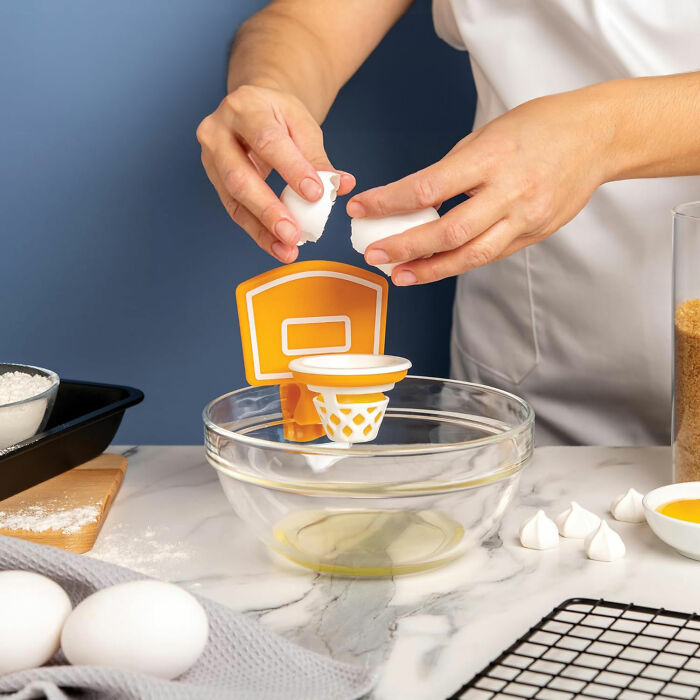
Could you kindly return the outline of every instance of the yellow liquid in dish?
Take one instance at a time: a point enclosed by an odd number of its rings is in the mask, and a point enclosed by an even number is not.
[[[700,499],[685,499],[683,500],[678,500],[667,503],[657,508],[657,512],[670,517],[681,520],[700,524]]]
[[[274,536],[279,545],[273,548],[296,563],[320,572],[349,576],[381,577],[422,571],[441,565],[461,553],[464,528],[439,510],[410,511],[367,510],[306,510],[291,514],[280,520],[274,530]]]

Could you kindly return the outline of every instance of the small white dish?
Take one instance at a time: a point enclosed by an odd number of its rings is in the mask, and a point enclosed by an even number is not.
[[[700,560],[700,524],[684,521],[661,514],[656,509],[665,504],[675,500],[700,498],[700,481],[686,482],[664,486],[651,491],[644,497],[643,502],[646,520],[654,533],[663,541],[678,551],[682,555],[695,560]]]

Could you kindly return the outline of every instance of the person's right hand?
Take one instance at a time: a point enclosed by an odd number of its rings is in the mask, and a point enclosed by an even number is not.
[[[223,204],[231,218],[247,232],[259,246],[283,263],[293,262],[297,257],[300,232],[291,214],[264,180],[274,168],[296,192],[310,202],[318,200],[323,192],[323,186],[316,173],[320,170],[334,170],[324,150],[322,130],[301,101],[289,94],[271,88],[243,85],[227,95],[216,110],[201,122],[196,134],[202,148],[202,163]],[[338,195],[349,193],[355,185],[354,176],[336,170],[342,176]]]

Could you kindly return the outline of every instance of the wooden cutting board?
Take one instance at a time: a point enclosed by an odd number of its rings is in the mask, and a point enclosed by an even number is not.
[[[92,548],[125,475],[127,460],[122,455],[103,454],[94,459],[0,502],[0,535],[8,535],[81,553],[88,551]]]

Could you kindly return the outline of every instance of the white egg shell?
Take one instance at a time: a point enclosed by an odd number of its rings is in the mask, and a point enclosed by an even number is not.
[[[189,669],[197,660],[205,648],[208,636],[208,621],[206,613],[195,597],[176,585],[158,581],[134,581],[103,589],[86,598],[74,609],[65,624],[61,639],[62,650],[72,665],[93,665],[141,672],[167,679],[175,678]]]
[[[434,208],[430,207],[425,209],[407,213],[379,218],[352,218],[351,223],[351,242],[354,250],[363,255],[367,247],[375,242],[423,224],[439,219],[439,214]],[[388,277],[399,262],[376,265]]]
[[[318,171],[317,173],[323,185],[324,190],[320,199],[314,202],[310,202],[299,195],[289,186],[285,187],[280,196],[280,200],[288,209],[294,218],[301,232],[301,237],[298,243],[299,247],[306,242],[317,242],[322,235],[337,195],[337,191],[340,185],[340,175],[331,171]]]
[[[63,588],[47,577],[29,571],[9,570],[0,572],[0,675],[41,666],[58,651],[62,627],[72,608],[70,600]]]

